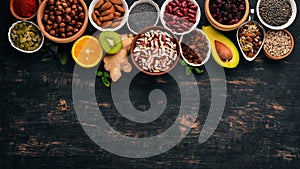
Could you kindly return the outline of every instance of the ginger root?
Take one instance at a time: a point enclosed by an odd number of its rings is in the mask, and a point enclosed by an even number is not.
[[[110,71],[110,76],[113,82],[117,81],[121,76],[121,70],[127,73],[131,72],[132,71],[132,67],[128,60],[128,52],[130,48],[130,46],[133,40],[133,35],[131,34],[123,34],[122,36],[121,34],[122,40],[122,49],[117,53],[113,55],[106,55],[104,58],[104,68],[108,71]]]

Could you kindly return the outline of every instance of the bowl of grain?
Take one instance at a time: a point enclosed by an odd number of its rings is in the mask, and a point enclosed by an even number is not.
[[[258,0],[256,7],[257,15],[261,23],[265,26],[273,30],[280,30],[285,29],[291,25],[295,20],[297,13],[297,6],[294,0]]]
[[[267,31],[265,39],[265,42],[263,46],[263,50],[265,55],[269,58],[273,60],[280,60],[285,58],[290,55],[293,50],[294,46],[294,40],[292,34],[288,31],[284,29],[285,30],[271,30]]]

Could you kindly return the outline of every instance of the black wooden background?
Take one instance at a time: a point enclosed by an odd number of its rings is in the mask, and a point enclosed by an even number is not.
[[[247,62],[242,57],[237,69],[225,70],[227,82],[227,99],[224,113],[217,129],[207,142],[198,145],[198,137],[206,117],[210,102],[210,86],[207,72],[196,76],[201,94],[201,109],[195,126],[183,141],[169,151],[157,156],[141,159],[135,159],[120,157],[103,150],[88,138],[78,121],[72,103],[72,77],[74,62],[70,56],[70,48],[72,43],[59,45],[60,52],[69,53],[69,60],[66,66],[62,66],[57,58],[48,62],[41,62],[42,57],[40,52],[30,55],[22,54],[11,47],[8,41],[7,34],[9,27],[16,20],[9,11],[9,0],[0,0],[1,11],[0,20],[1,25],[0,34],[0,91],[1,95],[0,106],[0,169],[19,168],[114,168],[205,168],[279,168],[300,168],[300,99],[300,60],[299,56],[300,28],[299,16],[293,25],[287,29],[294,35],[295,43],[295,49],[289,57],[281,61],[271,61],[262,54],[253,62]],[[131,129],[135,125],[125,120],[115,120],[119,118],[109,97],[109,89],[103,86],[100,79],[96,79],[96,93],[99,104],[110,124],[125,134],[139,134],[143,131]],[[131,94],[137,108],[145,109],[149,106],[147,101],[143,101],[143,92],[148,89],[142,85],[152,80],[140,73],[132,86]],[[167,75],[153,79],[172,86],[163,86],[167,91],[166,95],[172,95],[172,91],[176,90],[173,84],[167,83],[172,80]],[[199,27],[208,24],[203,12],[204,0],[197,0],[203,13]],[[167,128],[173,117],[178,112],[170,112],[170,119],[167,115],[162,130]],[[85,34],[91,34],[96,31],[90,23]],[[149,130],[159,130],[161,123],[157,123],[158,126],[147,126]],[[177,97],[172,97],[171,101],[176,110]],[[227,35],[235,42],[235,32],[231,32]],[[255,8],[256,0],[250,0],[251,8]],[[128,1],[129,7],[134,1]],[[92,1],[86,0],[87,6]],[[160,6],[163,1],[156,1]],[[296,1],[299,9],[300,2]]]

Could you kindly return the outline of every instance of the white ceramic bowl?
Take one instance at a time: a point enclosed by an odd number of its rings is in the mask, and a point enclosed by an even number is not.
[[[99,26],[93,21],[92,17],[92,13],[94,10],[95,5],[96,5],[98,1],[99,3],[99,0],[94,0],[90,3],[88,11],[88,16],[89,20],[93,26],[97,29],[101,31],[116,31],[123,27],[126,22],[127,22],[128,18],[128,14],[129,10],[128,9],[128,5],[126,1],[127,0],[121,0],[123,4],[123,8],[125,9],[125,13],[124,14],[123,19],[120,25],[114,28],[103,28]]]
[[[262,24],[270,29],[275,30],[281,30],[286,28],[290,26],[294,21],[296,17],[297,13],[297,6],[295,1],[293,0],[289,0],[291,4],[292,10],[292,14],[290,18],[287,23],[283,24],[285,25],[278,26],[274,26],[270,25],[265,22],[264,21],[260,15],[259,8],[261,1],[262,0],[258,0],[256,7],[257,15],[259,19]]]
[[[192,31],[196,28],[200,21],[201,15],[201,10],[197,2],[198,1],[192,0],[190,1],[193,2],[198,8],[196,16],[196,22],[190,29],[190,30],[180,33],[176,32],[174,32],[167,26],[165,21],[164,18],[164,13],[166,9],[166,7],[169,3],[170,2],[174,0],[166,0],[163,4],[160,11],[160,18],[163,25],[163,26],[172,32],[176,35],[183,35],[187,34]]]
[[[159,7],[154,1],[150,0],[137,0],[139,1],[135,1],[131,6],[128,13],[130,16],[130,13],[135,6],[142,3],[148,3],[152,5],[156,8],[157,12],[157,17],[156,21],[154,25],[148,25],[151,26],[156,26],[159,20],[160,9]],[[127,26],[130,31],[134,34],[138,34],[138,32],[136,32],[133,30],[131,28],[128,21],[127,22]]]
[[[202,64],[197,64],[191,63],[187,60],[183,54],[182,49],[181,47],[180,47],[180,51],[181,55],[185,62],[191,66],[197,67],[195,66],[201,66],[205,64],[209,59],[211,55],[211,47],[210,42],[206,34],[200,29],[197,28],[192,31],[197,31],[201,33],[204,37],[205,36],[206,39],[208,43],[208,50],[206,58],[200,63]],[[184,35],[180,37],[180,42],[179,40],[180,46],[181,46],[181,45],[183,38],[185,35]],[[189,34],[185,34],[187,35]]]
[[[30,21],[18,21],[14,23],[13,23],[9,29],[8,34],[8,38],[11,45],[13,47],[19,51],[23,52],[24,53],[33,53],[38,51],[43,46],[44,40],[44,36],[39,27],[34,23]],[[11,36],[11,33],[12,29],[18,24],[23,22],[26,22],[31,24],[36,27],[39,31],[42,38],[42,39],[38,48],[34,50],[31,51],[27,50],[20,49],[20,48],[14,45],[14,42],[13,44],[10,34]]]

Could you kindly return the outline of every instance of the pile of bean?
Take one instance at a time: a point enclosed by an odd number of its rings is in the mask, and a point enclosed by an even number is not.
[[[261,0],[261,2],[259,6],[259,13],[263,20],[263,21],[272,26],[279,26],[284,24],[288,22],[288,21],[291,17],[292,13],[292,9],[291,4],[289,0]]]
[[[277,31],[273,30],[271,30],[267,32],[265,41],[264,46],[264,50],[270,54],[275,57],[279,57],[287,54],[292,48],[292,40],[290,36],[285,32],[281,30]]]
[[[92,14],[92,18],[93,20],[99,27],[104,28],[114,28],[120,25],[124,15],[125,11],[124,7],[123,9],[123,4],[121,0],[99,0],[99,2],[95,5],[94,10]]]
[[[83,24],[85,17],[85,12],[81,3],[77,0],[48,0],[44,13],[42,20],[43,23],[45,27],[45,31],[49,33],[50,35],[61,38],[65,38],[70,37],[77,33],[81,28]]]
[[[191,29],[191,28],[196,22],[197,13],[198,9],[198,6],[194,4],[191,0],[173,0],[166,5],[166,8],[164,12],[164,16],[163,18],[166,23],[166,26],[170,28],[173,32],[182,33],[187,31]]]
[[[258,25],[254,22],[249,22],[245,24],[240,28],[238,33],[239,41],[242,51],[244,52],[247,57],[251,58],[255,56],[259,50],[263,42],[263,32],[260,27],[259,25]]]
[[[209,49],[209,42],[205,35],[199,31],[195,30],[188,34],[183,36],[181,43],[182,53],[183,57],[185,57],[188,62],[195,64],[201,64],[205,59],[208,55]]]
[[[15,46],[23,50],[30,51],[36,50],[41,44],[42,40],[42,36],[40,30],[34,25],[28,22],[21,22],[17,24],[12,28],[10,36],[12,41]]]
[[[238,23],[243,17],[245,13],[246,6],[245,5],[245,0],[210,0],[209,6],[209,10],[213,18],[218,22],[225,25],[232,25]]]
[[[135,62],[144,70],[150,72],[154,72],[156,73],[168,71],[173,65],[178,57],[178,55],[177,48],[180,46],[177,46],[176,40],[168,33],[162,30],[151,30],[145,33],[141,34],[140,34],[136,42],[135,46],[133,50],[133,54]]]
[[[154,26],[156,22],[158,17],[159,17],[158,12],[154,6],[152,4],[144,2],[145,3],[140,3],[133,7],[130,12],[129,14],[128,23],[129,27],[135,32],[137,33],[143,29],[149,26]]]

